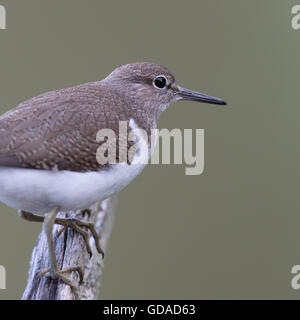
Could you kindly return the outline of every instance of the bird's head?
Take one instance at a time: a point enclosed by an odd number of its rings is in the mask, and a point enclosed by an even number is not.
[[[116,88],[125,100],[129,102],[132,107],[139,108],[147,108],[149,112],[153,112],[158,117],[160,113],[167,109],[167,107],[172,103],[181,100],[185,100],[201,102],[220,105],[226,105],[226,102],[221,99],[198,92],[183,88],[178,85],[172,73],[166,68],[160,65],[152,63],[143,62],[141,63],[133,63],[121,66],[113,71],[104,81],[106,83],[112,87]]]

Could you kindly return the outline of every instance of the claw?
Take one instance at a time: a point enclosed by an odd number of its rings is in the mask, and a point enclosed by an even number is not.
[[[91,232],[94,239],[96,248],[98,252],[102,257],[103,260],[104,258],[104,253],[101,247],[100,243],[100,239],[98,233],[97,233],[95,228],[93,224],[89,222],[84,221],[76,220],[76,222],[80,227],[84,227],[88,228]]]
[[[80,212],[83,217],[86,213],[90,219],[91,215],[91,210],[89,209],[82,209],[84,210],[80,210],[82,211]]]
[[[84,227],[90,230],[94,239],[96,248],[98,252],[102,257],[103,260],[104,256],[104,253],[102,249],[100,244],[100,240],[99,236],[96,231],[94,226],[92,223],[75,219],[63,219],[57,218],[55,221],[56,224],[60,224],[64,227],[56,234],[59,236],[69,227],[80,233],[84,238],[84,239],[86,246],[87,251],[90,256],[91,259],[92,255],[92,250],[89,243],[89,234],[81,227]]]
[[[59,231],[57,234],[57,238],[58,237],[65,231],[66,231],[67,227],[68,226],[63,226]]]
[[[76,301],[77,300],[79,299],[78,288],[72,281],[63,275],[64,273],[77,271],[79,275],[79,285],[81,285],[83,281],[84,277],[84,273],[82,269],[79,267],[72,267],[61,270],[51,270],[51,268],[43,270],[38,274],[38,278],[40,278],[44,276],[48,276],[52,278],[53,279],[59,279],[63,281],[65,283],[70,286],[75,296]],[[49,275],[46,274],[50,273],[49,274]]]

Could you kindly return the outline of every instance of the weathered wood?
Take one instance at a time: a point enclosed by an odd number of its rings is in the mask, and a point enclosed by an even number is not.
[[[100,291],[100,281],[103,270],[103,260],[96,250],[94,241],[92,237],[89,239],[93,254],[91,258],[87,252],[85,244],[82,235],[70,228],[57,237],[57,235],[62,226],[54,225],[53,234],[55,245],[55,249],[59,267],[63,269],[74,266],[81,266],[84,273],[84,280],[79,289],[79,296],[80,300],[90,300],[98,298]],[[54,280],[49,277],[38,277],[39,272],[49,267],[49,259],[46,235],[42,232],[39,236],[31,258],[30,268],[27,285],[22,297],[23,300],[75,300],[74,295],[70,287],[59,280]],[[112,197],[94,205],[90,208],[92,215],[79,216],[81,212],[60,212],[57,217],[64,218],[74,218],[86,220],[94,223],[95,227],[101,238],[101,246],[104,252],[106,252],[107,244],[112,228],[116,203],[116,197]],[[67,276],[75,283],[79,284],[79,277],[77,272],[73,272]]]

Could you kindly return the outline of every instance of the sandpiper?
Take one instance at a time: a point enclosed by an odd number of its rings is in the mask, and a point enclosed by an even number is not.
[[[47,235],[51,265],[47,270],[42,271],[41,275],[48,273],[55,279],[60,278],[76,290],[76,286],[65,276],[66,272],[77,271],[83,277],[80,267],[76,266],[63,270],[59,270],[54,250],[52,231],[54,222],[72,228],[84,235],[86,240],[87,231],[82,228],[88,228],[95,239],[98,251],[102,253],[99,243],[99,239],[92,224],[78,220],[56,219],[58,211],[80,210],[117,193],[127,185],[141,172],[145,165],[127,161],[120,161],[117,156],[117,163],[102,165],[97,161],[96,153],[100,143],[96,140],[97,132],[105,128],[115,131],[118,136],[119,121],[126,121],[128,125],[128,132],[138,127],[149,133],[154,128],[161,113],[167,109],[170,104],[179,100],[188,100],[221,105],[226,104],[223,100],[180,87],[171,72],[161,65],[145,62],[127,64],[116,69],[102,81],[88,83],[69,88],[44,93],[20,104],[0,117],[0,201],[20,211],[22,217],[30,221],[44,222],[43,228]],[[117,137],[120,140],[127,137]],[[87,240],[87,250],[90,251]]]

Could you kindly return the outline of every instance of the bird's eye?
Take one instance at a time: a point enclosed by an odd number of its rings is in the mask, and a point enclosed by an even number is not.
[[[153,83],[154,86],[159,89],[162,89],[166,87],[167,81],[165,77],[163,76],[160,76],[156,77]]]

